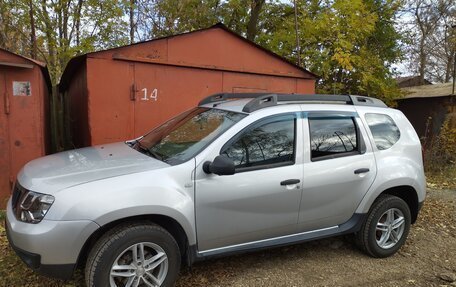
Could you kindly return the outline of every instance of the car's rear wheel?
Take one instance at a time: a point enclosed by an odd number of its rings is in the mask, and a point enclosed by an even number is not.
[[[381,258],[390,256],[397,252],[405,242],[409,232],[411,223],[411,218],[409,206],[401,198],[390,195],[382,195],[373,204],[369,212],[366,220],[362,226],[360,231],[356,234],[357,245],[364,251],[371,256]]]
[[[119,226],[110,231],[99,240],[92,249],[89,255],[86,266],[86,282],[88,287],[103,286],[117,287],[168,286],[172,286],[177,278],[180,267],[180,254],[178,245],[172,236],[164,229],[158,225],[152,224],[139,223]]]

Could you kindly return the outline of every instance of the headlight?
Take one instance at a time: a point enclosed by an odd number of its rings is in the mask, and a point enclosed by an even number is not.
[[[27,191],[19,200],[16,210],[16,217],[21,221],[29,223],[39,223],[44,217],[53,203],[54,201],[54,197],[50,195],[43,194],[31,191]]]

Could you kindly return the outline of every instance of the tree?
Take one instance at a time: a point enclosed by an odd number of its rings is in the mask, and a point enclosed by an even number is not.
[[[399,44],[401,37],[395,28],[395,18],[401,2],[393,0],[299,0],[297,4],[301,50],[297,51],[295,45],[294,27],[293,8],[290,4],[280,4],[265,8],[279,23],[273,22],[276,27],[269,28],[270,23],[265,24],[258,37],[260,43],[281,55],[296,62],[299,54],[302,58],[304,67],[321,76],[317,89],[323,93],[342,93],[368,95],[379,97],[389,102],[394,98],[400,96],[400,92],[393,79],[392,64],[400,60],[401,52]]]
[[[134,16],[136,1],[134,0],[130,0],[129,3],[128,11],[129,15],[129,19],[130,35],[129,33],[130,39],[130,44],[133,44],[135,40],[135,25],[136,27]]]
[[[30,56],[30,46],[29,41],[30,37],[29,28],[28,17],[24,16],[21,12],[23,9],[27,9],[24,3],[20,3],[7,0],[0,0],[0,47],[19,54]]]
[[[140,41],[162,36],[166,36],[190,31],[198,29],[206,28],[218,22],[222,22],[236,32],[244,36],[250,40],[254,40],[258,34],[261,18],[264,8],[267,4],[266,0],[232,0],[228,1],[216,0],[137,0],[136,13],[138,16],[136,28],[136,39]],[[269,3],[276,3],[272,1]]]
[[[75,55],[92,51],[208,27],[220,21],[237,33],[295,62],[302,57],[304,67],[321,76],[317,91],[328,93],[347,93],[377,96],[388,100],[400,94],[393,79],[392,64],[398,61],[402,54],[399,43],[403,40],[396,27],[397,16],[403,0],[296,0],[299,26],[300,50],[296,46],[294,8],[291,1],[273,0],[68,0],[0,0],[0,45],[16,52],[43,60],[48,64],[53,83],[57,83],[66,63]],[[450,57],[448,48],[435,50],[435,54],[425,53],[427,58]],[[432,1],[428,0],[407,0],[412,1]],[[452,0],[438,0],[443,2]]]
[[[0,0],[0,46],[14,52],[47,62],[53,84],[57,83],[66,64],[74,55],[93,51],[97,49],[107,48],[128,43],[126,29],[127,24],[123,19],[122,2],[117,0],[96,1],[91,0]]]
[[[257,34],[257,30],[258,26],[259,16],[263,7],[265,3],[265,0],[252,0],[251,3],[249,18],[247,26],[247,30],[246,35],[247,39],[251,40],[252,41],[254,40]]]
[[[413,19],[408,23],[406,22],[404,34],[408,35],[408,40],[407,53],[410,59],[409,64],[409,69],[419,75],[423,84],[425,78],[438,82],[447,82],[451,80],[455,54],[454,41],[454,32],[451,27],[456,23],[456,3],[452,0],[441,0],[437,1],[427,0],[408,0],[403,14],[404,17]]]
[[[135,14],[137,15],[135,27],[135,39],[139,41],[149,40],[156,37],[165,36],[186,32],[211,26],[219,21],[217,17],[220,0],[136,0]]]

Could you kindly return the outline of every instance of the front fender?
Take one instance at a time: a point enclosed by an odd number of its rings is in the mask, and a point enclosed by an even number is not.
[[[180,224],[187,236],[188,241],[190,246],[196,244],[196,236],[193,231],[192,222],[189,221],[183,213],[175,209],[171,208],[167,206],[154,205],[152,206],[132,206],[114,211],[103,215],[98,218],[94,221],[101,226],[103,226],[112,222],[126,218],[138,216],[151,215],[160,215],[168,217],[173,219]]]
[[[62,220],[66,221],[79,220],[91,220],[102,226],[114,221],[129,217],[145,215],[162,215],[172,218],[180,224],[186,234],[190,244],[196,244],[194,216],[194,203],[193,199],[194,189],[189,175],[188,182],[175,180],[177,171],[173,173],[167,172],[154,173],[146,172],[138,174],[132,174],[100,180],[83,184],[62,190],[56,194],[54,203],[45,217],[50,220]],[[160,180],[150,180],[156,178]]]

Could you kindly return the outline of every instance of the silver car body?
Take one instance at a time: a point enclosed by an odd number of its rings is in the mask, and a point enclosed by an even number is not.
[[[198,258],[274,245],[278,245],[337,234],[355,228],[357,216],[366,214],[375,199],[387,189],[402,186],[412,187],[420,204],[425,200],[425,183],[420,142],[412,126],[400,111],[388,108],[325,104],[284,104],[257,110],[248,115],[216,139],[195,157],[181,164],[170,165],[138,152],[122,142],[68,151],[41,158],[28,163],[19,173],[17,182],[26,189],[55,196],[55,201],[42,221],[37,224],[23,223],[13,215],[11,200],[8,204],[6,221],[9,239],[17,250],[38,254],[42,265],[63,265],[74,267],[85,245],[96,231],[112,222],[143,215],[161,215],[172,219],[179,224],[184,232],[193,257]],[[239,173],[229,176],[220,176],[203,172],[202,165],[218,156],[223,145],[249,125],[269,116],[283,114],[296,114],[296,156],[294,165]],[[310,158],[309,131],[307,112],[353,113],[365,144],[365,152],[359,155],[312,162]],[[401,135],[399,141],[387,150],[378,151],[365,119],[365,113],[377,113],[389,115],[400,129]],[[221,103],[216,108],[241,112],[248,101],[244,99]],[[277,183],[289,179],[299,179],[300,183],[283,186]],[[354,174],[353,170],[368,167],[369,173]]]

